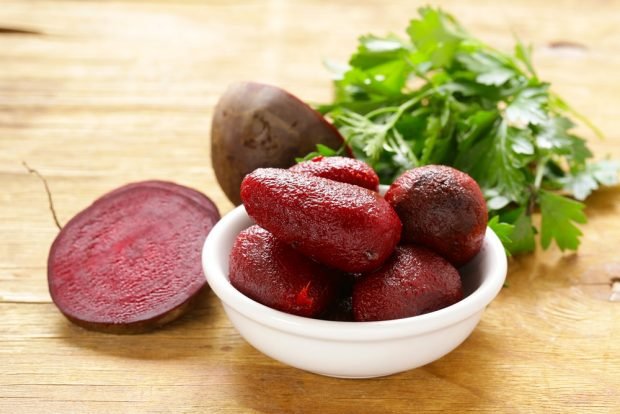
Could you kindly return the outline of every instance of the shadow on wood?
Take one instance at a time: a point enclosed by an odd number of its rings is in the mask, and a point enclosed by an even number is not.
[[[58,329],[62,332],[58,336],[71,345],[81,348],[86,348],[99,353],[134,359],[174,359],[199,357],[201,351],[195,351],[199,349],[212,349],[215,345],[213,335],[217,330],[211,325],[219,317],[215,315],[220,312],[217,299],[210,289],[206,289],[199,296],[196,307],[178,319],[160,328],[148,333],[123,335],[105,333],[87,330],[64,320]]]

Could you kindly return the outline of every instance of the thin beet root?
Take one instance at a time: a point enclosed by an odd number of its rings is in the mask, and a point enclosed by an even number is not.
[[[219,213],[173,186],[182,187],[175,184],[155,185],[148,181],[146,184],[135,183],[106,194],[73,218],[65,225],[52,244],[48,260],[48,282],[52,299],[62,313],[71,321],[88,329],[112,333],[138,333],[154,329],[179,317],[188,309],[206,283],[202,273],[200,260],[201,248],[208,233],[219,218]]]

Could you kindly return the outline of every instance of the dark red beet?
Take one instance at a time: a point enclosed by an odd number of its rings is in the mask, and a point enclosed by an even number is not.
[[[236,205],[241,203],[239,192],[241,180],[256,168],[266,167],[287,168],[294,165],[296,157],[302,157],[315,150],[318,143],[336,150],[344,145],[346,154],[352,156],[352,152],[337,129],[319,113],[290,93],[278,87],[252,82],[241,82],[231,85],[221,97],[214,110],[211,131],[211,153],[212,165],[219,184],[226,195]]]
[[[362,272],[376,269],[389,257],[400,238],[401,224],[394,210],[378,193],[356,186],[331,180],[278,169],[257,169],[243,180],[241,187],[241,197],[248,213],[262,227],[268,230],[281,240],[291,245],[304,254],[328,266],[347,272]]]
[[[470,176],[451,167],[431,165],[409,170],[396,179],[385,194],[385,198],[395,209],[403,224],[403,242],[413,242],[429,247],[443,256],[456,266],[464,264],[476,255],[481,248],[485,234],[488,216],[485,200],[478,185]]]
[[[149,330],[174,320],[186,310],[206,283],[201,268],[201,250],[206,236],[219,218],[217,210],[208,209],[180,191],[154,185],[136,185],[129,189],[117,190],[104,196],[70,220],[59,233],[51,247],[48,262],[48,284],[53,301],[64,315],[73,322],[86,328],[113,333],[135,333]]]
[[[292,171],[311,175],[360,186],[374,191],[378,191],[379,178],[374,170],[369,165],[362,161],[357,159],[335,156],[329,157],[318,156],[310,160],[299,163],[288,169]]]
[[[352,304],[355,321],[372,321],[396,319],[414,316],[444,308],[461,300],[463,296],[460,276],[458,272],[450,263],[440,256],[427,248],[407,245],[397,247],[392,257],[379,269],[358,279],[353,287]]]
[[[143,187],[160,188],[176,192],[189,198],[208,210],[213,217],[220,217],[218,210],[214,203],[204,194],[192,188],[174,183],[174,182],[158,180],[148,180],[144,181],[136,182],[124,185],[102,196],[98,201],[105,198],[125,191],[134,189],[138,187]]]
[[[245,295],[258,302],[275,309],[300,316],[313,317],[321,315],[337,296],[341,282],[338,273],[308,258],[274,237],[270,232],[255,225],[239,233],[230,254],[229,273],[231,284]]]

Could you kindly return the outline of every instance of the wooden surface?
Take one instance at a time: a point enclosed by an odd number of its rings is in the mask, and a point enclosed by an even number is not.
[[[0,0],[0,316],[0,413],[108,413],[133,412],[274,413],[497,412],[620,413],[620,304],[609,301],[610,279],[619,277],[620,189],[603,190],[589,200],[582,248],[578,254],[561,254],[556,248],[511,260],[507,286],[487,310],[474,334],[452,354],[423,368],[385,378],[366,380],[339,380],[306,373],[277,363],[254,350],[235,333],[213,294],[206,293],[195,311],[165,329],[141,336],[114,336],[84,331],[65,320],[51,302],[46,282],[46,260],[50,244],[57,233],[41,181],[22,166],[22,161],[46,176],[61,224],[101,194],[127,182],[153,178],[171,180],[203,190],[225,213],[232,208],[216,184],[209,162],[209,131],[212,108],[227,84],[237,80],[256,80],[280,85],[310,101],[328,100],[331,85],[321,62],[324,57],[345,60],[362,32],[402,32],[420,2],[342,1],[153,1],[91,2]],[[506,2],[440,2],[473,32],[498,48],[509,48],[515,34],[536,47],[535,60],[541,76],[606,132],[607,140],[597,141],[585,130],[598,157],[608,154],[620,159],[620,62],[619,1],[531,1]]]

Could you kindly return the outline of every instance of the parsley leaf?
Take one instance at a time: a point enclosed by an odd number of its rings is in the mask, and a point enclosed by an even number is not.
[[[466,171],[485,189],[493,189],[502,196],[511,201],[522,203],[527,195],[524,191],[527,181],[527,174],[523,168],[530,158],[532,151],[530,139],[527,135],[527,131],[507,126],[506,122],[501,122],[497,128],[480,141],[469,151],[462,153],[455,163],[456,167]]]
[[[488,221],[488,227],[490,227],[498,237],[504,246],[508,255],[510,255],[510,246],[512,242],[510,236],[514,230],[514,225],[507,223],[499,221],[499,216],[495,216]]]
[[[565,117],[555,117],[551,118],[548,118],[542,121],[537,131],[536,138],[536,143],[539,150],[559,154],[571,154],[575,151],[579,151],[574,146],[574,142],[573,138],[568,131],[575,126],[571,120]],[[584,159],[578,156],[576,157]]]
[[[424,56],[427,56],[434,67],[441,67],[450,64],[462,40],[462,29],[452,17],[437,10],[430,8],[421,8],[419,12],[422,18],[419,20],[412,20],[407,30],[413,44]]]
[[[559,179],[559,183],[563,184],[563,189],[569,192],[578,200],[585,200],[593,191],[598,189],[600,185],[612,186],[618,184],[618,176],[620,169],[620,162],[608,160],[603,160],[595,163],[591,163],[580,169],[566,176]]]
[[[396,36],[389,36],[384,38],[371,35],[367,35],[359,38],[359,44],[357,52],[350,58],[350,66],[366,69],[375,67],[393,61],[402,61],[404,56],[408,53],[409,48],[406,43],[402,41]]]
[[[507,247],[512,254],[516,254],[533,251],[535,249],[536,243],[535,238],[536,230],[532,223],[531,216],[526,214],[526,209],[522,207],[501,214],[501,220],[502,220],[513,225],[512,231],[509,235],[511,242]]]
[[[506,118],[511,124],[522,125],[532,124],[537,125],[543,124],[547,119],[547,115],[545,110],[545,106],[547,102],[547,95],[546,86],[542,86],[532,87],[524,89],[517,94],[512,102],[506,107]]]
[[[335,150],[320,143],[316,145],[316,151],[309,153],[304,157],[296,158],[295,161],[299,163],[305,161],[310,160],[318,156],[332,156],[343,155],[345,147],[343,146],[337,150]]]
[[[461,64],[470,71],[476,74],[475,81],[485,85],[490,85],[499,86],[516,76],[514,69],[506,66],[498,57],[479,51],[469,54],[463,53],[459,54],[457,58]]]
[[[547,191],[541,190],[539,194],[539,200],[541,208],[542,221],[541,224],[541,244],[545,249],[550,245],[553,239],[562,251],[566,249],[576,250],[580,244],[579,237],[583,234],[575,225],[575,223],[586,223],[586,217],[583,211],[585,206],[579,202]]]

